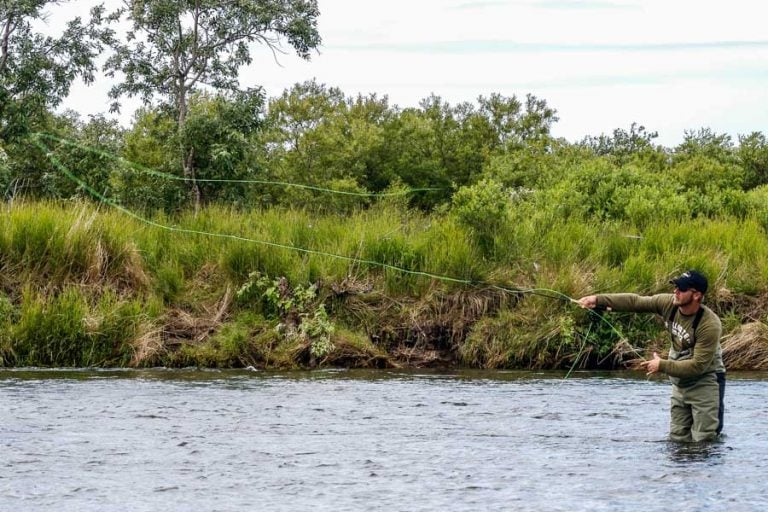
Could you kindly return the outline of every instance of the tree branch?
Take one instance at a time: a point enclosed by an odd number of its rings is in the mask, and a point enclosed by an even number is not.
[[[13,16],[9,14],[4,27],[2,41],[0,45],[2,52],[0,55],[0,74],[4,71],[6,67],[8,58],[8,50],[10,35],[17,27],[12,24]]]

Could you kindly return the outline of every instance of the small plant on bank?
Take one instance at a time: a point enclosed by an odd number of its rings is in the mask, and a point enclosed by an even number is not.
[[[249,279],[236,293],[238,301],[244,304],[257,301],[266,316],[280,320],[275,329],[285,340],[309,347],[312,360],[323,358],[335,349],[331,338],[336,329],[329,317],[324,306],[317,298],[317,286],[313,284],[309,286],[297,285],[291,288],[286,277],[272,279],[258,272],[251,272]]]

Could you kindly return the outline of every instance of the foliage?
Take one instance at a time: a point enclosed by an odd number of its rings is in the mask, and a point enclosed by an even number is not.
[[[699,156],[715,160],[723,164],[727,164],[734,160],[733,147],[731,136],[726,134],[719,134],[708,128],[701,128],[697,130],[689,130],[684,133],[684,139],[682,143],[675,148],[674,155],[676,161],[683,160],[692,157]]]
[[[323,304],[317,300],[317,286],[313,284],[308,287],[299,284],[291,288],[285,278],[272,279],[255,271],[249,275],[249,279],[238,291],[236,295],[241,302],[253,301],[255,297],[260,301],[262,310],[266,316],[279,319],[276,329],[288,341],[301,344],[309,344],[311,357],[319,359],[333,351],[334,347],[331,337],[335,331],[335,327],[328,315]]]
[[[49,150],[46,155],[41,155],[39,147],[30,146],[33,150],[27,155],[25,167],[17,167],[17,171],[26,176],[26,190],[37,187],[39,195],[56,198],[70,199],[90,197],[90,193],[62,173],[57,166],[65,168],[103,195],[109,197],[113,196],[112,176],[119,173],[121,165],[116,156],[121,150],[123,142],[123,130],[115,120],[109,120],[102,116],[93,116],[85,123],[74,112],[68,112],[63,115],[49,119],[48,128],[38,140]],[[18,158],[17,165],[22,161]]]
[[[750,190],[746,195],[746,201],[751,214],[762,225],[764,230],[768,233],[768,185],[763,185]]]
[[[739,146],[736,153],[737,160],[739,165],[744,170],[744,189],[751,189],[763,185],[768,184],[768,142],[764,134],[758,132],[754,132],[748,135],[739,136]]]
[[[215,95],[198,93],[191,97],[187,119],[179,135],[182,146],[194,148],[192,160],[197,171],[195,176],[200,180],[218,180],[199,183],[201,195],[204,202],[224,202],[230,204],[243,206],[251,194],[245,184],[237,181],[261,178],[254,167],[256,157],[251,140],[261,125],[261,112],[264,99],[261,89],[251,89],[232,93]]]
[[[8,160],[8,156],[1,144],[0,146],[0,197],[8,197],[11,193],[10,186],[11,188],[12,177]]]
[[[141,109],[136,113],[133,127],[125,133],[121,164],[119,170],[111,175],[111,184],[117,200],[127,207],[141,211],[150,211],[160,209],[168,211],[179,209],[185,204],[185,195],[182,182],[177,179],[169,179],[156,173],[162,173],[177,177],[180,173],[177,161],[176,129],[173,119],[161,110],[153,110]]]
[[[517,202],[496,242],[505,250],[483,254],[471,227],[459,222],[456,215],[427,214],[381,205],[345,216],[275,209],[254,213],[212,206],[195,215],[151,215],[152,227],[115,211],[74,203],[15,202],[4,206],[0,221],[0,347],[4,364],[79,365],[142,364],[291,367],[318,364],[363,364],[376,354],[355,356],[345,327],[356,326],[383,350],[399,346],[417,331],[430,351],[445,340],[436,320],[450,303],[456,338],[450,345],[462,364],[473,366],[559,368],[615,364],[613,350],[622,337],[639,350],[656,340],[658,327],[649,315],[609,316],[614,329],[595,323],[565,302],[519,292],[500,302],[480,303],[473,286],[412,275],[375,265],[244,242],[158,229],[161,224],[210,233],[228,233],[285,244],[467,280],[481,287],[544,288],[575,297],[595,291],[629,291],[646,294],[669,290],[668,277],[684,268],[697,267],[713,278],[708,304],[738,318],[763,314],[758,298],[768,287],[768,244],[757,207],[765,204],[763,186],[746,194],[752,209],[744,219],[700,217],[638,227],[624,221],[599,222],[573,217],[566,222],[550,222],[550,214]],[[180,310],[218,319],[201,338],[164,340],[159,333],[172,332]],[[231,306],[218,298],[236,282],[242,286]],[[134,359],[142,342],[156,348],[152,358]],[[452,312],[477,310],[471,315]]]
[[[633,122],[629,131],[619,128],[614,130],[612,136],[602,134],[596,137],[587,135],[580,144],[589,148],[597,156],[609,156],[616,164],[625,164],[639,155],[654,152],[658,150],[653,144],[653,140],[658,137],[658,132],[648,132],[644,126]]]
[[[118,100],[122,95],[139,96],[148,105],[158,94],[174,116],[181,136],[179,157],[184,176],[189,180],[196,210],[200,207],[202,197],[197,182],[195,159],[201,149],[185,140],[183,133],[189,112],[189,97],[203,84],[216,90],[239,92],[238,71],[252,62],[251,48],[255,43],[264,44],[273,51],[279,50],[281,41],[286,40],[302,58],[309,59],[310,51],[320,45],[320,37],[316,27],[319,14],[316,0],[272,0],[265,2],[222,2],[206,0],[191,3],[162,0],[136,0],[113,14],[114,19],[126,19],[130,25],[124,41],[112,40],[113,53],[104,65],[109,77],[114,77],[119,72],[125,77],[111,89],[110,96],[114,99],[113,110],[120,109]]]
[[[510,194],[504,189],[500,183],[490,180],[484,180],[472,186],[462,188],[453,196],[452,212],[460,223],[470,230],[484,254],[488,256],[492,254],[495,238],[499,230],[506,225],[508,208],[510,201]]]
[[[212,1],[186,2],[171,2],[160,0],[132,1],[113,15],[117,18],[126,18],[131,26],[124,42],[114,41],[115,54],[108,60],[105,68],[112,74],[119,71],[125,73],[124,81],[114,86],[110,95],[116,99],[125,94],[131,96],[138,95],[148,104],[156,94],[168,96],[176,112],[182,119],[186,114],[186,98],[200,83],[220,90],[239,91],[237,73],[241,67],[252,62],[251,45],[260,43],[275,51],[284,38],[302,58],[309,58],[310,51],[320,45],[320,37],[316,29],[317,18],[319,14],[316,0],[306,0],[224,3]]]
[[[104,6],[93,7],[89,21],[85,23],[78,17],[68,22],[62,34],[56,37],[35,32],[34,23],[46,16],[46,7],[50,4],[59,3],[52,0],[16,0],[0,2],[0,96],[0,141],[9,141],[30,132],[36,120],[48,116],[47,109],[58,105],[67,94],[73,82],[79,78],[88,84],[95,79],[96,57],[101,53],[104,43],[111,41],[112,31],[102,29]]]

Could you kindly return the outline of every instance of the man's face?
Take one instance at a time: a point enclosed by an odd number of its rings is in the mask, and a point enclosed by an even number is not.
[[[682,290],[676,287],[674,290],[674,305],[685,307],[693,302],[697,296],[698,292],[694,289]]]

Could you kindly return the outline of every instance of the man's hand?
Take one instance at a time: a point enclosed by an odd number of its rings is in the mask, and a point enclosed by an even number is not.
[[[656,374],[659,370],[659,368],[661,359],[658,354],[654,351],[652,360],[646,361],[641,363],[641,366],[644,366],[647,372],[647,375]]]
[[[597,295],[590,295],[581,298],[576,301],[578,305],[582,308],[588,309],[592,309],[596,308],[597,304]]]

